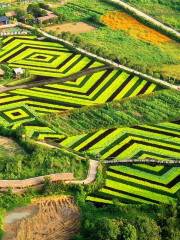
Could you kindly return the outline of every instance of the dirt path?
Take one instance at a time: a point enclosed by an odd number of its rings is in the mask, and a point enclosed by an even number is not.
[[[89,164],[89,168],[87,178],[83,180],[74,180],[66,181],[66,183],[80,184],[84,184],[86,185],[91,183],[95,181],[97,172],[98,170],[99,161],[91,159]],[[38,141],[36,141],[36,143],[50,148],[55,148],[59,149],[59,148],[53,145],[50,145],[50,144]],[[85,159],[84,157],[78,156],[81,158]],[[73,151],[72,153],[74,154]]]
[[[94,160],[90,160],[90,164],[88,174],[86,179],[77,181],[76,180],[68,181],[67,182],[67,183],[78,184],[82,184],[87,185],[95,181],[98,167],[99,163],[99,162]]]
[[[108,65],[109,66],[105,65],[107,66],[95,67],[90,69],[84,70],[80,72],[73,74],[67,77],[61,78],[50,78],[46,80],[33,82],[33,83],[26,84],[15,86],[10,87],[0,86],[0,93],[2,93],[13,90],[20,89],[25,89],[34,87],[43,86],[48,84],[61,83],[68,81],[73,81],[80,77],[85,75],[89,75],[100,71],[106,70],[112,68],[112,67]]]
[[[50,174],[50,175],[36,177],[27,179],[19,180],[0,180],[0,191],[3,192],[7,191],[10,187],[14,193],[21,193],[25,192],[27,188],[35,188],[37,189],[42,188],[46,178],[48,178],[52,181],[51,182],[62,182],[70,181],[74,180],[74,176],[73,173],[58,173],[54,174]]]
[[[8,214],[5,219],[4,229],[5,233],[3,240],[69,240],[79,231],[80,225],[80,215],[78,207],[76,206],[72,197],[63,196],[59,197],[53,197],[41,198],[33,201],[31,205],[27,207],[16,209]]]
[[[58,173],[45,176],[41,176],[27,179],[19,180],[0,180],[0,191],[3,192],[7,191],[10,187],[14,193],[18,193],[20,194],[25,192],[27,188],[39,189],[43,186],[45,179],[45,177],[49,177],[52,183],[53,182],[60,182],[62,181],[68,184],[84,184],[86,185],[91,183],[95,181],[98,168],[99,162],[95,160],[90,160],[88,174],[85,180],[75,180],[74,177],[73,173]],[[38,144],[51,148],[55,148],[60,149],[57,147],[46,143],[40,142],[35,142]]]

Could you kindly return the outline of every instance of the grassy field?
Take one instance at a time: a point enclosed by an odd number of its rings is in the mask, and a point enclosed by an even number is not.
[[[123,0],[128,3],[129,3],[134,6],[146,13],[154,17],[164,23],[178,30],[180,29],[180,24],[179,5],[179,1],[177,0],[160,1],[158,0],[148,0],[144,1],[140,0]]]

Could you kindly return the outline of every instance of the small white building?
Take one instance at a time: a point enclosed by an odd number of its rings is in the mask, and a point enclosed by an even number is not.
[[[25,70],[21,68],[16,68],[15,67],[14,72],[17,78],[18,77],[19,77],[25,73]]]

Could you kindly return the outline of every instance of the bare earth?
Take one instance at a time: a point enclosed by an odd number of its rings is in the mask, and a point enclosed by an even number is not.
[[[31,206],[26,207],[17,209],[10,213],[6,216],[5,221],[4,229],[6,234],[4,235],[3,240],[69,240],[79,231],[80,223],[80,217],[79,210],[75,204],[74,205],[74,201],[71,197],[63,196],[59,197],[55,196],[55,197],[40,198],[40,199],[34,201]]]
[[[10,150],[15,149],[21,150],[20,149],[20,148],[16,142],[10,138],[6,137],[0,136],[0,146],[2,146],[6,149],[12,149]]]
[[[73,34],[76,34],[88,32],[95,30],[95,27],[92,26],[87,24],[88,23],[81,22],[77,22],[79,23],[71,23],[59,24],[51,26],[45,27],[44,30],[47,31],[56,31],[56,33],[67,32],[69,32]]]

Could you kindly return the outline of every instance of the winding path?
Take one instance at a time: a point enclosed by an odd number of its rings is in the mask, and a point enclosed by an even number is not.
[[[87,177],[83,180],[78,180],[74,179],[74,177],[73,173],[60,173],[43,176],[22,180],[0,180],[0,192],[4,192],[9,190],[10,187],[14,193],[18,193],[21,194],[25,192],[28,188],[39,189],[43,187],[45,180],[48,176],[51,182],[62,182],[62,181],[67,184],[79,184],[86,185],[90,184],[95,181],[98,168],[100,162],[99,159],[90,159],[89,162],[89,168]],[[104,164],[109,165],[109,164],[114,165],[122,165],[143,163],[144,164],[166,165],[175,166],[179,166],[180,164],[180,160],[175,159],[163,160],[160,161],[152,159],[145,160],[131,159],[123,160],[119,161],[119,160],[114,159],[112,160],[106,160],[102,161]],[[59,148],[53,145],[51,145],[47,143],[37,141],[36,143],[44,146],[50,148],[54,148],[59,149]],[[78,156],[83,159],[87,159],[86,158],[78,155]],[[75,154],[74,151],[73,154]]]

